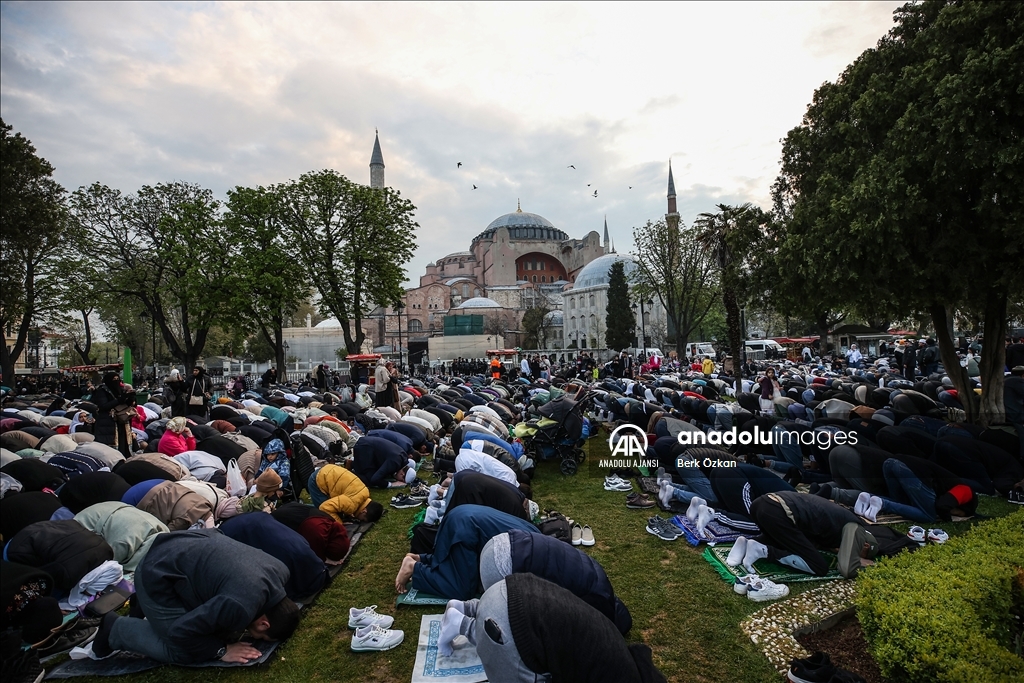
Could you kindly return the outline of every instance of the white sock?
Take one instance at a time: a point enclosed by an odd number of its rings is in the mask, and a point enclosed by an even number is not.
[[[467,617],[476,617],[477,613],[477,608],[479,603],[479,599],[473,599],[464,601],[453,599],[447,603],[446,609],[455,609]]]
[[[877,496],[871,496],[866,510],[865,511],[864,516],[873,523],[877,521],[877,516],[883,505],[883,500]]]
[[[701,505],[698,509],[698,518],[696,524],[697,533],[702,537],[706,538],[705,529],[707,525],[714,517],[715,513],[714,509],[709,507],[706,505]]]
[[[748,539],[746,537],[740,536],[735,542],[727,557],[726,564],[731,567],[735,567],[742,563],[745,556]]]
[[[431,506],[426,509],[424,517],[424,524],[432,525],[438,522],[441,516],[439,510],[435,507]]]
[[[440,487],[438,484],[433,484],[430,488],[428,496],[428,505],[434,501],[439,499],[440,497],[439,491]]]
[[[865,516],[871,497],[868,492],[861,492],[858,497],[855,503],[854,510],[855,514],[862,516]]]
[[[463,620],[466,618],[464,614],[453,607],[449,607],[445,612],[442,619],[438,643],[438,652],[444,656],[451,656],[454,651],[452,644],[454,640],[460,633]]]
[[[696,522],[698,517],[698,510],[701,505],[706,505],[708,501],[696,496],[691,499],[685,516],[692,522]]]
[[[671,505],[673,487],[668,483],[663,480],[660,484],[658,496],[659,500],[666,509]]]
[[[753,565],[758,560],[767,558],[767,546],[750,538],[746,545],[746,550],[743,561],[743,565],[748,572],[755,575],[757,572]]]

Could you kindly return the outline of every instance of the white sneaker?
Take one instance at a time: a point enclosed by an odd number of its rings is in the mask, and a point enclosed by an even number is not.
[[[578,546],[582,544],[582,527],[578,524],[574,524],[571,529],[571,544],[574,546]]]
[[[777,584],[769,580],[763,579],[757,579],[750,582],[746,597],[755,602],[760,602],[780,599],[789,595],[789,588],[784,584]]]
[[[356,652],[375,651],[385,651],[395,648],[404,641],[404,632],[400,630],[388,630],[376,625],[370,625],[356,630],[351,640],[351,650]]]
[[[734,584],[734,592],[741,595],[747,595],[753,583],[760,581],[758,575],[754,574],[750,574],[736,578]]]
[[[935,544],[945,544],[949,539],[948,533],[941,529],[929,529],[928,532],[927,537],[929,541]]]
[[[922,546],[925,544],[926,532],[924,528],[915,525],[910,528],[907,533],[908,538]]]
[[[377,625],[384,629],[389,629],[394,622],[393,617],[386,615],[381,615],[376,612],[377,605],[372,605],[363,609],[350,608],[350,612],[348,626],[351,629],[358,629],[373,625]]]
[[[604,485],[604,490],[609,491],[624,492],[628,492],[632,491],[633,487],[631,483],[621,480],[617,482],[610,482],[606,481]]]

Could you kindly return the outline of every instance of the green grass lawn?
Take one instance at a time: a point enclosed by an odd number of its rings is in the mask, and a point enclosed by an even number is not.
[[[763,606],[736,594],[684,539],[666,543],[644,531],[649,511],[625,509],[625,494],[603,491],[601,479],[584,466],[575,477],[563,477],[554,462],[541,463],[534,481],[535,498],[543,509],[557,509],[581,524],[591,524],[598,544],[587,551],[603,565],[616,591],[631,611],[635,623],[628,639],[647,643],[654,651],[654,661],[669,681],[710,681],[779,682],[779,678],[755,645],[739,631],[739,622]],[[410,681],[421,615],[444,611],[438,607],[395,609],[394,579],[400,562],[409,549],[406,531],[417,510],[391,510],[358,545],[347,565],[333,583],[305,613],[296,635],[279,649],[266,669],[190,669],[166,667],[130,677],[134,681],[259,681]],[[396,616],[395,628],[406,631],[406,640],[398,648],[382,653],[354,653],[349,650],[348,608],[377,604],[379,611]],[[1017,507],[995,499],[983,499],[979,512],[988,515],[1006,515]],[[952,534],[966,530],[972,522],[942,525]],[[792,585],[794,594],[822,584],[813,582]],[[392,494],[376,490],[374,498],[386,504]]]

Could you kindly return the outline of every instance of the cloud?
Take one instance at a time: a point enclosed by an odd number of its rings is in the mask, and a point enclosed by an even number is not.
[[[97,181],[128,191],[156,182],[182,180],[201,183],[221,195],[232,186],[279,183],[311,170],[330,168],[366,183],[374,130],[379,128],[388,182],[418,207],[419,247],[408,274],[414,282],[427,262],[462,248],[494,218],[515,209],[516,201],[576,237],[601,229],[605,214],[617,247],[627,250],[632,227],[664,215],[667,160],[673,157],[681,213],[686,221],[722,202],[767,202],[783,135],[798,122],[815,86],[832,77],[888,29],[893,3],[830,4],[530,5],[151,3],[143,4],[5,3],[0,6],[0,110],[5,121],[30,138],[69,189]]]

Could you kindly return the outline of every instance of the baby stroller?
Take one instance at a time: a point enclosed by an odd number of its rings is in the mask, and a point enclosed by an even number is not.
[[[584,409],[591,397],[588,393],[576,401],[567,394],[551,400],[539,407],[536,412],[542,417],[525,422],[523,439],[528,453],[535,460],[557,457],[560,459],[560,471],[566,475],[574,475],[586,456],[582,446],[588,434],[585,433]]]

